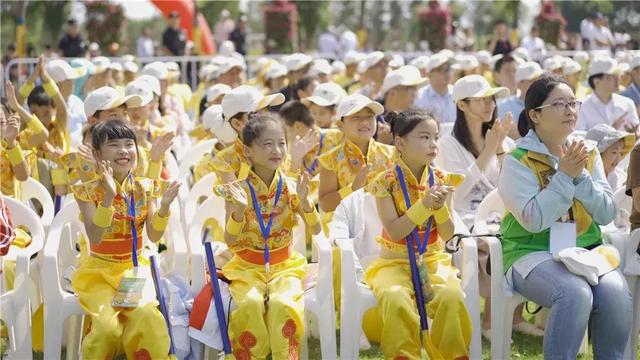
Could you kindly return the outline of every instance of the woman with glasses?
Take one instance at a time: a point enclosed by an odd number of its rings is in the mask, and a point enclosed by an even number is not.
[[[454,198],[454,208],[468,227],[472,227],[476,211],[481,202],[497,185],[502,161],[507,151],[514,147],[513,141],[507,136],[512,122],[511,113],[507,113],[501,120],[497,118],[496,98],[509,96],[509,90],[503,87],[492,88],[483,76],[471,75],[462,78],[453,85],[453,96],[457,113],[452,133],[443,137],[440,143],[440,154],[435,161],[438,167],[448,172],[464,174],[464,180],[456,191]],[[487,243],[481,240],[479,244],[480,280],[480,293],[490,305],[490,276],[485,271],[489,252]],[[518,308],[514,321],[514,330],[531,335],[542,336],[542,330],[527,322],[522,317],[522,308]],[[486,338],[490,339],[490,306],[485,307],[482,333]]]
[[[612,195],[595,142],[570,140],[569,135],[575,130],[577,113],[580,106],[568,84],[560,77],[545,75],[532,84],[525,97],[525,108],[519,119],[520,130],[529,129],[523,138],[518,140],[516,149],[505,157],[498,185],[499,192],[506,208],[506,214],[501,223],[502,244],[507,283],[516,291],[528,299],[550,309],[544,337],[544,357],[550,359],[575,359],[586,329],[590,325],[595,359],[622,359],[631,326],[632,306],[630,293],[623,275],[616,269],[598,277],[597,285],[590,283],[583,277],[568,270],[563,263],[554,260],[550,249],[560,249],[569,245],[592,250],[603,243],[599,225],[609,223],[614,219],[615,211]]]

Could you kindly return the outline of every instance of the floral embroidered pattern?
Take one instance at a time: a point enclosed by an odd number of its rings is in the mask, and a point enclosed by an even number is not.
[[[299,355],[298,347],[299,345],[297,341],[295,336],[297,327],[293,319],[288,319],[283,326],[282,331],[283,336],[288,339],[289,343],[289,359],[298,359]]]

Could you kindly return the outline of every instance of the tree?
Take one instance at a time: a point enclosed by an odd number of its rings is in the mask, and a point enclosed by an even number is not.
[[[67,0],[63,1],[29,1],[26,5],[26,32],[24,42],[35,46],[37,52],[41,52],[46,44],[56,48],[57,42],[63,31],[64,24],[68,18],[68,14],[70,1]],[[22,2],[6,1],[0,2],[0,21],[1,27],[0,34],[0,42],[5,47],[9,44],[14,43],[16,39],[16,22],[20,15],[19,10]]]
[[[304,36],[299,36],[300,47],[303,49],[308,49],[312,48],[317,33],[319,29],[325,29],[328,24],[328,7],[329,3],[326,1],[301,1],[292,1],[296,5],[298,14],[298,29],[300,29],[299,33]]]
[[[203,14],[212,30],[215,30],[215,26],[220,18],[220,14],[223,9],[227,9],[230,13],[233,19],[237,19],[240,14],[239,1],[221,0],[212,1],[208,0],[198,0],[197,3],[199,12]]]
[[[121,5],[112,3],[100,2],[90,2],[85,4],[86,8],[86,22],[85,26],[87,30],[89,41],[96,42],[105,48],[114,42],[120,44],[122,41],[122,36],[125,28],[126,22],[123,9]]]

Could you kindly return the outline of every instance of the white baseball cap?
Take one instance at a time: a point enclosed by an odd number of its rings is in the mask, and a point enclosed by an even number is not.
[[[339,102],[336,111],[336,118],[340,119],[347,116],[353,115],[365,108],[369,108],[376,115],[381,115],[384,111],[384,107],[380,103],[376,102],[365,96],[360,94],[354,94],[345,97]]]
[[[416,57],[409,62],[409,65],[413,65],[419,69],[426,69],[428,65],[429,60],[429,56],[424,55]]]
[[[460,66],[461,70],[466,71],[472,70],[473,69],[479,67],[479,63],[475,56],[471,55],[463,55],[457,61]]]
[[[346,53],[343,59],[344,64],[347,65],[356,64],[363,60],[364,60],[365,55],[356,51],[351,50]]]
[[[269,80],[288,75],[287,74],[287,68],[283,65],[278,63],[274,63],[274,64],[270,66],[266,73],[265,78],[265,79]]]
[[[622,74],[626,73],[631,70],[629,63],[625,62],[620,62],[619,65],[620,70],[621,74]]]
[[[109,59],[109,58],[102,56],[98,56],[91,59],[91,61],[95,67],[95,74],[99,74],[105,72],[109,67],[111,63]]]
[[[617,75],[621,74],[621,69],[616,60],[612,59],[613,58],[606,56],[608,57],[597,57],[593,59],[589,66],[588,71],[590,76],[601,74],[617,74]]]
[[[148,83],[149,88],[151,89],[153,93],[159,96],[161,96],[161,89],[159,80],[156,77],[149,75],[144,74],[144,75],[139,76],[135,81]]]
[[[122,62],[127,62],[132,61],[130,62],[135,62],[136,60],[135,56],[131,54],[126,54],[121,57]]]
[[[511,52],[512,56],[520,58],[520,59],[525,61],[525,62],[530,60],[529,53],[530,52],[526,49],[522,47],[517,47],[519,48],[514,49],[512,53]]]
[[[123,67],[124,71],[128,72],[137,73],[139,70],[139,66],[133,61],[127,61],[123,63]]]
[[[338,60],[331,62],[332,72],[334,74],[338,74],[342,73],[346,71],[346,65],[341,61],[336,61]]]
[[[467,98],[477,98],[493,96],[499,98],[509,96],[510,93],[507,87],[491,87],[485,78],[479,75],[469,75],[457,80],[454,86],[452,95],[454,103]]]
[[[543,61],[543,66],[544,70],[549,71],[553,71],[559,69],[563,67],[563,61],[558,57],[554,56],[548,58]]]
[[[639,66],[640,66],[640,55],[635,55],[631,57],[629,65],[630,65],[630,69],[632,70]]]
[[[168,74],[168,76],[172,78],[180,75],[180,68],[177,62],[171,61],[169,61],[165,63],[165,64]]]
[[[245,70],[245,66],[243,62],[242,62],[238,59],[234,57],[226,57],[224,62],[220,65],[219,70],[219,74],[221,75],[226,73],[234,68],[240,68],[241,70]]]
[[[221,74],[220,69],[220,65],[216,64],[209,64],[212,66],[207,73],[206,80],[207,81],[212,81],[218,78]]]
[[[332,74],[332,68],[328,61],[325,59],[315,59],[308,75],[313,76],[324,75],[328,76]]]
[[[86,117],[93,116],[98,110],[107,110],[116,108],[126,103],[127,106],[138,107],[142,105],[142,98],[138,95],[122,96],[119,91],[109,86],[105,86],[90,92],[84,101],[84,108]]]
[[[108,65],[108,69],[116,71],[123,71],[123,69],[122,64],[116,62],[112,62]]]
[[[484,50],[483,50],[476,52],[476,57],[478,61],[482,64],[491,66],[491,55],[488,51]]]
[[[419,70],[415,66],[407,65],[399,68],[390,72],[385,76],[381,90],[383,96],[390,90],[395,87],[400,86],[419,86],[424,84],[428,79],[422,77]]]
[[[206,103],[211,102],[217,99],[221,96],[228,94],[231,90],[231,89],[232,88],[225,84],[217,84],[208,88],[205,93],[206,95]]]
[[[448,62],[449,58],[446,54],[442,53],[438,53],[430,57],[426,67],[427,71],[430,72],[434,70],[436,68]]]
[[[388,54],[385,56],[390,57],[389,66],[393,69],[397,69],[405,65],[405,61],[403,57],[398,54],[392,54],[390,55]]]
[[[145,65],[140,73],[143,75],[150,75],[157,78],[159,80],[166,80],[168,77],[168,70],[166,64],[162,62],[156,61]]]
[[[287,68],[288,72],[296,71],[301,69],[313,61],[311,56],[305,54],[299,53],[295,53],[286,57],[284,61]]]
[[[454,53],[454,52],[448,49],[443,49],[439,51],[438,54],[441,54],[445,56],[449,59],[453,58],[455,54]]]
[[[223,113],[224,117],[228,119],[237,114],[243,112],[253,112],[271,106],[276,106],[282,104],[285,100],[284,96],[280,93],[265,96],[265,95],[253,86],[242,85],[233,89],[227,94],[224,97],[222,101]]]
[[[212,132],[218,140],[225,144],[229,144],[236,140],[238,135],[234,128],[231,125],[229,121],[225,121],[223,114],[223,109],[221,105],[212,105],[205,110],[201,116],[204,127]]]
[[[582,64],[586,64],[589,60],[589,55],[587,52],[583,51],[576,51],[573,55],[573,59],[578,62]]]
[[[304,104],[310,102],[323,107],[332,106],[338,104],[342,98],[348,95],[345,90],[337,84],[332,82],[326,82],[328,83],[323,83],[316,86],[313,92],[312,96],[307,97],[301,100]]]
[[[582,70],[582,67],[579,62],[576,61],[572,59],[566,60],[563,66],[563,75],[566,75],[565,76],[574,74]]]
[[[72,68],[66,61],[58,59],[49,61],[46,65],[45,68],[47,72],[56,83],[58,83],[70,79],[76,79],[85,75],[86,73],[86,68],[80,67]]]
[[[144,106],[150,103],[154,99],[154,95],[151,84],[146,81],[139,81],[135,80],[130,82],[125,89],[125,96],[137,95],[142,99],[138,106]],[[131,102],[127,102],[127,106],[132,107],[137,107],[131,104],[136,102],[135,98],[130,101]]]
[[[388,58],[385,54],[380,51],[375,51],[366,55],[363,61],[364,62],[361,69],[359,65],[358,71],[362,73],[366,72],[368,69],[375,65],[382,60],[386,58]]]
[[[212,64],[205,64],[199,69],[198,73],[198,77],[203,80],[206,80],[210,71],[216,66]]]
[[[537,62],[525,62],[525,63],[518,65],[515,76],[516,83],[525,80],[532,80],[536,79],[544,73],[544,72],[540,66]]]

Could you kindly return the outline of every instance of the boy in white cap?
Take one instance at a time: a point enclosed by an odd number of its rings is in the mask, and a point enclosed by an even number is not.
[[[631,82],[627,88],[619,94],[627,97],[632,99],[637,108],[640,104],[640,55],[635,55],[630,62],[630,72]]]
[[[84,102],[84,110],[89,124],[108,121],[113,119],[124,120],[129,120],[126,110],[128,105],[135,107],[140,106],[142,99],[139,95],[122,96],[122,94],[112,87],[105,86],[97,89],[89,93]]]
[[[282,88],[286,87],[287,81],[287,69],[284,65],[277,63],[273,63],[266,72],[264,76],[264,91],[268,94],[272,94],[280,91]]]
[[[109,58],[102,56],[98,56],[91,59],[91,61],[95,67],[95,69],[91,77],[89,78],[88,83],[85,87],[88,91],[95,89],[105,86],[110,86],[110,74],[109,67],[111,63]]]
[[[407,65],[399,68],[388,73],[384,79],[381,91],[384,101],[385,112],[389,112],[394,111],[399,112],[408,109],[413,106],[417,94],[418,88],[426,83],[427,79],[422,77],[419,71],[415,66]]]
[[[228,85],[222,84],[215,84],[205,90],[205,96],[201,99],[198,114],[204,114],[207,108],[211,107],[213,105],[220,105],[224,96],[232,90]],[[200,115],[198,124],[189,132],[189,136],[197,142],[207,139],[213,138],[213,134],[210,132],[211,128],[206,126],[203,121],[205,119]]]
[[[587,130],[598,124],[608,124],[619,130],[624,130],[628,132],[636,133],[640,122],[635,105],[632,100],[624,96],[617,94],[619,83],[620,68],[615,60],[609,57],[598,57],[593,60],[589,66],[589,75],[588,82],[593,92],[584,102],[578,114],[576,130]]]
[[[335,119],[337,105],[343,97],[347,96],[346,92],[336,83],[328,82],[317,86],[314,90],[312,96],[306,97],[301,100],[304,105],[309,109],[310,113],[314,120],[316,125],[320,128],[331,128]]]
[[[526,62],[526,63],[519,65],[516,71],[516,82],[519,93],[511,95],[511,96],[497,103],[497,116],[502,119],[509,111],[516,120],[524,108],[524,101],[526,93],[532,83],[544,73],[540,66],[535,62]],[[517,126],[515,126],[514,131],[510,134],[512,138],[517,138],[520,136],[515,136],[517,133]]]
[[[332,67],[326,59],[316,59],[313,64],[308,74],[317,78],[320,83],[325,83],[331,80],[331,76],[333,71]]]
[[[388,66],[392,56],[387,56],[378,50],[367,55],[363,61],[362,67],[359,71],[361,75],[361,82],[365,86],[357,91],[360,94],[368,97],[372,99],[379,99],[381,96],[381,90],[384,79],[388,71]],[[350,91],[354,91],[351,88]]]
[[[451,68],[448,57],[442,53],[438,53],[429,58],[427,65],[427,69],[429,80],[429,85],[421,89],[415,102],[416,107],[433,113],[436,119],[440,123],[455,122],[456,112],[456,108],[452,96],[452,87],[451,83],[452,79]]]
[[[284,62],[288,72],[287,77],[288,81],[288,85],[280,90],[286,101],[294,98],[293,89],[297,84],[298,81],[307,75],[312,65],[312,58],[305,54],[299,53],[295,53],[288,56],[284,59]]]
[[[336,77],[334,81],[341,86],[346,89],[348,88],[350,84],[357,82],[358,78],[358,71],[357,73],[358,64],[363,58],[365,56],[355,51],[348,51],[345,55],[342,61],[346,67],[345,73]]]
[[[245,178],[249,169],[249,165],[244,153],[244,146],[242,142],[242,131],[249,118],[250,114],[272,106],[277,106],[284,103],[284,95],[278,94],[264,96],[256,87],[241,85],[225,95],[222,101],[223,117],[226,131],[215,133],[216,137],[225,144],[226,148],[218,153],[212,159],[211,154],[206,154],[194,170],[196,180],[209,173],[214,171],[221,183],[225,183]]]
[[[234,88],[242,84],[242,74],[246,69],[244,63],[234,57],[227,57],[225,62],[220,66],[219,73],[218,82],[224,84],[228,85],[229,87]]]

